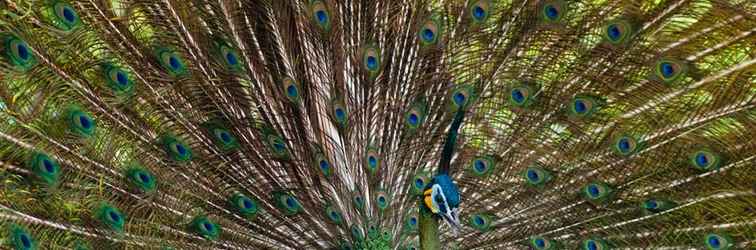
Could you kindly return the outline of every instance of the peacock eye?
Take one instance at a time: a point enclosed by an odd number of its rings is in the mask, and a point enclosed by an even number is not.
[[[425,46],[437,44],[439,40],[440,25],[438,23],[435,19],[430,19],[423,23],[418,33],[418,36],[422,45]]]
[[[481,0],[477,1],[471,2],[468,8],[468,11],[473,22],[473,23],[478,24],[482,23],[486,21],[490,15],[489,13],[491,9],[492,4],[490,0]]]
[[[540,16],[543,21],[547,23],[556,23],[561,21],[565,15],[566,10],[566,5],[564,1],[558,0],[551,1],[547,1],[541,5],[541,11]]]
[[[329,31],[331,26],[331,21],[330,14],[325,3],[319,0],[311,1],[309,8],[312,14],[313,21],[321,30],[325,31]]]
[[[58,2],[53,5],[54,13],[57,20],[56,25],[59,29],[66,31],[72,30],[80,25],[80,22],[78,14],[70,4],[62,2]]]
[[[616,19],[611,21],[605,26],[604,31],[604,37],[610,44],[617,45],[626,43],[629,40],[632,26],[627,20],[621,19]]]

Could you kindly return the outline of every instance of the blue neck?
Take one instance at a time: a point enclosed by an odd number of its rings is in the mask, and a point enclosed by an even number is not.
[[[441,161],[440,162],[440,166],[438,170],[438,174],[449,174],[450,166],[450,162],[453,154],[457,139],[458,131],[464,118],[465,111],[460,108],[457,112],[449,130],[445,144],[442,153]]]

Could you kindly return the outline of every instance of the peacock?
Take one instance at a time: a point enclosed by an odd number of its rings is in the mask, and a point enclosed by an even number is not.
[[[756,2],[750,0],[118,0],[4,0],[0,8],[0,249],[495,249],[754,249],[756,245]]]

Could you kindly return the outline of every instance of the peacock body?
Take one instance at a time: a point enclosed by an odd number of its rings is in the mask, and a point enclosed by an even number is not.
[[[756,241],[756,47],[756,2],[747,0],[389,0],[249,0],[11,0],[0,2],[0,181],[0,244],[2,249],[510,249],[753,249]]]

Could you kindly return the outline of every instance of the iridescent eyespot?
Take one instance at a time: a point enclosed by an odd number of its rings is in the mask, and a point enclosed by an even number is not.
[[[425,46],[437,44],[439,40],[441,31],[440,25],[436,19],[427,19],[423,24],[419,30],[418,35],[421,45]]]
[[[492,5],[491,0],[480,0],[478,1],[472,2],[469,4],[468,11],[470,17],[474,24],[478,24],[483,23],[489,18]]]
[[[229,201],[232,206],[240,215],[250,219],[255,217],[259,210],[258,202],[255,200],[243,194],[237,193],[230,198]]]
[[[122,232],[125,224],[125,216],[115,207],[106,203],[104,203],[96,210],[95,215],[97,220],[108,228],[117,232]]]
[[[363,210],[365,204],[363,199],[361,195],[357,194],[353,197],[353,205],[359,210]]]
[[[239,56],[236,50],[233,48],[229,46],[225,45],[221,45],[220,48],[220,56],[222,57],[222,61],[227,69],[233,71],[239,71],[243,68],[242,67]]]
[[[365,158],[365,162],[366,166],[372,175],[373,174],[374,174],[379,170],[380,166],[381,159],[377,148],[372,147],[368,147]]]
[[[66,121],[65,123],[69,130],[74,134],[84,138],[89,138],[94,134],[96,126],[95,120],[87,113],[78,107],[73,106],[66,109]]]
[[[53,159],[46,154],[38,152],[34,152],[31,156],[27,163],[27,166],[32,172],[39,181],[48,186],[55,186],[58,184],[61,173],[60,166],[57,161]]]
[[[605,183],[601,182],[593,182],[586,185],[583,189],[584,196],[591,202],[602,202],[610,198],[610,196],[613,192],[612,188]]]
[[[178,162],[189,162],[192,158],[192,152],[190,148],[182,141],[176,137],[169,134],[163,135],[162,142],[163,146],[166,152],[171,159]]]
[[[323,1],[317,0],[313,0],[315,1],[311,1],[309,7],[312,14],[312,18],[314,23],[323,30],[326,31],[330,30],[331,26],[331,17],[327,7]]]
[[[558,245],[556,241],[540,236],[535,236],[530,238],[530,244],[534,249],[541,250],[545,250],[558,249]]]
[[[683,78],[687,72],[687,64],[677,60],[669,59],[662,59],[657,61],[655,65],[655,77],[665,83],[671,83]]]
[[[293,103],[299,103],[301,99],[300,92],[300,88],[298,82],[293,79],[294,78],[289,77],[285,77],[282,81],[282,87],[284,92],[287,99]]]
[[[535,101],[535,95],[538,90],[539,89],[537,85],[530,83],[521,83],[510,88],[508,93],[509,95],[508,99],[510,104],[516,107],[524,108],[531,106]]]
[[[134,92],[134,86],[132,82],[128,72],[119,67],[112,64],[104,64],[102,67],[107,86],[113,91],[116,96],[125,97],[131,96]]]
[[[469,222],[472,227],[479,231],[484,232],[488,231],[490,228],[491,218],[489,215],[483,214],[472,214]]]
[[[427,106],[425,102],[421,100],[422,101],[417,101],[411,106],[409,111],[406,112],[404,116],[405,121],[405,125],[410,132],[415,132],[421,125],[425,120],[427,113]]]
[[[19,38],[14,35],[6,34],[2,34],[2,38],[4,47],[4,56],[10,65],[15,69],[19,71],[27,71],[36,64],[36,60],[33,53],[31,49],[26,42]]]
[[[471,168],[473,173],[477,176],[479,177],[483,177],[487,176],[491,174],[495,165],[495,161],[493,157],[491,156],[481,156],[474,158],[471,164]]]
[[[352,237],[356,240],[361,241],[364,239],[364,235],[362,229],[357,225],[352,225],[350,230],[351,230]]]
[[[732,240],[730,236],[725,234],[711,233],[705,236],[705,244],[707,248],[713,250],[717,250],[732,249],[734,245]]]
[[[375,201],[377,206],[380,210],[384,210],[388,207],[390,203],[389,198],[387,193],[383,191],[378,191],[376,194],[376,201]]]
[[[633,32],[632,27],[629,21],[622,19],[616,19],[609,22],[604,28],[604,37],[610,44],[617,45],[625,43],[629,40]]]
[[[212,221],[205,216],[196,216],[192,221],[189,226],[192,231],[196,234],[206,239],[210,240],[214,240],[218,238],[221,232],[221,226]]]
[[[592,238],[590,239],[584,240],[581,245],[582,245],[581,249],[588,250],[604,250],[609,249],[608,243],[605,241],[601,239],[596,238]]]
[[[159,48],[157,51],[158,59],[160,64],[167,72],[167,73],[173,77],[177,77],[185,75],[188,71],[180,55],[176,52],[172,50],[165,48]]]
[[[649,213],[656,213],[664,211],[673,208],[676,204],[673,202],[668,200],[651,198],[646,200],[641,203],[641,206],[643,210]]]
[[[529,185],[536,186],[542,186],[546,183],[551,179],[551,174],[547,171],[541,168],[535,167],[529,167],[524,171],[523,176],[524,178]]]
[[[371,45],[367,45],[362,51],[362,58],[363,68],[368,74],[369,78],[373,79],[380,73],[382,66],[381,56],[379,48]]]
[[[541,11],[540,16],[542,21],[549,23],[555,23],[561,21],[565,15],[566,10],[564,1],[558,0],[554,1],[547,1],[541,5]]]
[[[332,205],[328,205],[325,210],[326,215],[327,217],[332,223],[337,224],[341,224],[343,221],[343,216],[341,212],[336,207]]]
[[[333,119],[340,128],[346,128],[348,121],[349,114],[342,100],[340,99],[334,99],[331,103],[331,115]]]
[[[139,166],[135,166],[127,170],[125,175],[128,179],[128,182],[135,188],[145,193],[149,193],[155,190],[157,184],[155,178],[153,174],[147,170]]]
[[[57,2],[53,4],[53,8],[55,20],[53,23],[61,30],[68,31],[72,30],[80,25],[80,19],[76,11],[70,4],[63,2]]]
[[[594,113],[605,103],[600,99],[591,95],[579,94],[574,97],[571,101],[569,107],[570,115],[574,117],[585,118],[589,117]]]
[[[451,92],[451,96],[449,97],[451,104],[452,110],[455,111],[459,109],[465,109],[471,105],[472,101],[476,98],[475,91],[472,86],[468,85],[459,85]]]
[[[424,173],[420,173],[413,176],[411,185],[412,187],[411,188],[414,194],[419,195],[423,194],[423,191],[424,193],[426,187],[430,182],[431,181],[427,174]]]
[[[632,136],[627,135],[623,135],[617,137],[614,141],[614,152],[622,156],[628,156],[633,154],[639,151],[641,147],[641,144],[638,139]]]
[[[303,211],[303,208],[299,200],[294,196],[290,194],[282,192],[274,192],[273,198],[274,196],[276,206],[285,214],[290,216],[295,215]]]
[[[8,236],[10,245],[12,246],[14,250],[30,250],[37,249],[37,243],[33,236],[24,228],[20,226],[15,224],[10,224],[10,235]]]
[[[705,171],[717,169],[721,164],[721,157],[715,152],[709,149],[704,148],[696,151],[690,154],[689,157],[690,164],[695,168],[701,170],[705,170]]]

